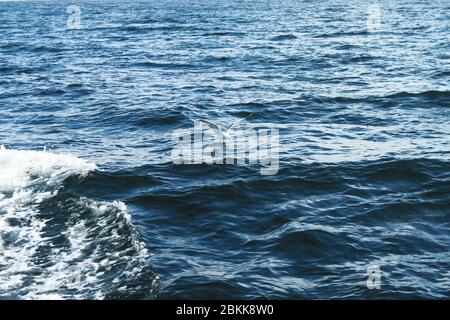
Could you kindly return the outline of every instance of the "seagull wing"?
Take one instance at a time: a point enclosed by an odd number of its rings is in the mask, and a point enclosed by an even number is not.
[[[228,128],[226,132],[228,132],[234,127],[241,122],[252,115],[254,114],[249,114],[251,115],[248,115],[244,117],[233,122],[234,123],[230,126]]]
[[[222,136],[223,136],[223,134],[219,126],[213,122],[206,120],[199,120],[199,122],[205,123],[207,126],[217,133],[221,134],[219,135]]]

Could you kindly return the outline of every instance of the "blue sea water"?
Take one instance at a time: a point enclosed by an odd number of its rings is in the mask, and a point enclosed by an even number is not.
[[[373,1],[379,11],[379,24],[370,29],[368,1],[251,1],[247,0],[77,1],[0,2],[0,143],[6,147],[0,150],[0,299],[62,298],[67,299],[232,298],[349,299],[450,298],[450,2],[446,0]],[[194,119],[207,119],[225,125],[246,116],[243,126],[266,126],[280,129],[280,165],[276,175],[262,176],[258,165],[177,165],[171,160],[173,131],[192,129]],[[367,287],[367,267],[377,265],[381,272],[380,289]],[[80,7],[80,29],[67,29],[68,5]]]

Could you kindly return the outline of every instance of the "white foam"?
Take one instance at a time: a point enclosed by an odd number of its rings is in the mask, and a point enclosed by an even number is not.
[[[108,285],[117,284],[121,282],[121,278],[112,278],[105,288],[105,282],[101,278],[105,273],[110,271],[117,264],[134,266],[133,270],[134,274],[139,274],[146,265],[145,261],[149,254],[142,243],[136,240],[132,243],[133,248],[127,248],[122,251],[106,252],[99,243],[104,239],[109,244],[118,244],[124,240],[124,236],[117,233],[117,229],[125,226],[133,229],[126,205],[120,201],[108,202],[102,202],[84,198],[77,200],[77,207],[90,209],[90,217],[97,221],[110,223],[104,226],[100,223],[95,226],[88,226],[87,220],[81,219],[76,212],[72,217],[73,222],[68,222],[68,227],[64,234],[70,245],[69,251],[55,251],[51,257],[52,265],[39,276],[35,278],[33,284],[28,287],[28,292],[23,298],[28,299],[44,299],[53,298],[66,299],[84,299],[88,298],[103,299],[108,292]],[[128,270],[121,269],[121,276],[132,277]],[[82,252],[87,248],[95,248],[88,257]],[[139,255],[129,255],[127,249],[134,249]],[[63,288],[71,288],[71,293],[61,294]]]
[[[83,175],[97,168],[94,164],[70,155],[65,155],[33,151],[11,150],[0,146],[0,295],[6,295],[17,290],[23,290],[26,276],[35,269],[35,264],[32,260],[39,246],[45,245],[47,239],[41,235],[47,221],[37,218],[39,212],[37,205],[46,199],[56,194],[64,179],[74,174]],[[55,298],[59,295],[52,293],[45,293],[42,297]],[[9,221],[16,221],[15,225],[10,225]],[[13,240],[5,241],[5,236]],[[24,289],[31,292],[30,288]]]
[[[0,193],[15,191],[17,189],[23,189],[28,187],[32,184],[41,182],[50,185],[54,185],[60,183],[69,176],[75,174],[84,175],[91,171],[96,169],[96,165],[71,155],[57,154],[46,152],[16,150],[6,149],[1,145],[0,152]]]
[[[32,151],[10,150],[0,147],[0,298],[18,297],[25,299],[104,299],[113,286],[123,285],[126,280],[141,272],[146,272],[146,261],[149,254],[144,244],[137,240],[135,236],[138,232],[132,224],[126,205],[121,201],[105,202],[85,198],[71,197],[67,203],[56,196],[66,178],[73,175],[82,176],[97,168],[94,164],[70,155],[55,154],[44,151]],[[64,221],[55,220],[46,212],[41,212],[45,207],[41,205],[44,200],[61,201],[55,204],[63,214],[67,214]],[[102,275],[113,272],[115,279],[105,279]],[[65,239],[55,241],[55,234],[49,230],[59,230],[56,236]],[[129,232],[124,236],[123,231]]]

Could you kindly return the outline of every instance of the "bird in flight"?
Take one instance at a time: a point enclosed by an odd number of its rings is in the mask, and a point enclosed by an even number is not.
[[[219,138],[220,136],[223,141],[225,140],[225,141],[231,138],[230,131],[233,128],[240,123],[240,122],[254,114],[251,114],[244,117],[233,122],[226,130],[227,131],[222,131],[219,126],[215,123],[211,121],[202,119],[198,120],[200,123],[204,123],[215,132],[215,133]]]

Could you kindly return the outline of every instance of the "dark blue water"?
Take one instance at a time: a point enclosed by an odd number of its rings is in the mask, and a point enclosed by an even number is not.
[[[450,1],[377,1],[381,22],[373,29],[367,23],[370,13],[366,1],[173,1],[0,2],[0,143],[7,148],[0,150],[0,297],[4,299],[69,298],[353,298],[450,298],[450,53]],[[193,128],[193,119],[208,119],[225,125],[246,116],[243,126],[267,126],[280,129],[280,161],[278,174],[263,177],[259,165],[176,165],[171,161],[173,131]],[[80,6],[81,29],[66,29],[69,4]],[[381,269],[380,290],[367,287],[367,267],[375,264]]]

